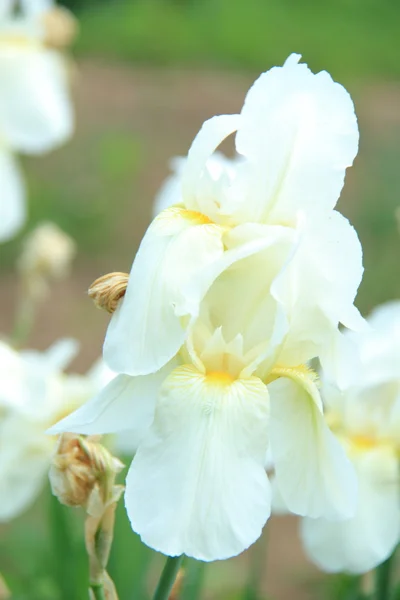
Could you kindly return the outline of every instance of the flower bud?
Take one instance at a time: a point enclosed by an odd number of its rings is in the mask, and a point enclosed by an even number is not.
[[[107,310],[109,313],[113,313],[116,309],[119,301],[125,294],[129,278],[128,274],[119,272],[115,272],[103,276],[95,280],[88,290],[88,294],[92,299],[97,307]]]
[[[65,48],[70,45],[76,36],[78,27],[77,22],[75,18],[70,11],[65,8],[57,6],[52,8],[43,14],[42,19],[42,24],[44,31],[44,43],[49,47],[60,49]]]
[[[49,477],[53,493],[61,503],[70,506],[90,507],[91,512],[102,512],[107,504],[115,500],[115,488],[119,489],[119,486],[114,486],[115,475],[123,468],[123,464],[109,453],[101,444],[89,438],[85,438],[72,434],[66,433],[61,435],[58,444],[50,469]]]
[[[35,299],[40,299],[47,293],[50,281],[64,278],[67,274],[72,259],[76,251],[75,242],[57,226],[49,222],[40,225],[34,229],[26,239],[23,248],[18,265],[23,281],[26,287],[26,293]]]

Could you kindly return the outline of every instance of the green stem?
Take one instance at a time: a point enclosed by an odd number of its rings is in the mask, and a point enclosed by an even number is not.
[[[24,344],[27,340],[32,330],[35,317],[35,309],[33,301],[28,298],[26,299],[21,299],[17,307],[17,311],[15,320],[14,329],[11,335],[11,341],[13,345],[18,347]]]
[[[246,600],[261,600],[261,592],[262,584],[266,569],[267,559],[268,537],[267,532],[265,529],[262,536],[250,550],[250,564],[248,578],[243,598]]]
[[[204,581],[205,575],[205,569],[206,563],[192,559],[186,559],[184,567],[184,574],[182,590],[180,596],[180,600],[199,600]]]
[[[388,559],[376,568],[375,575],[375,593],[374,600],[388,600],[390,593],[390,587],[392,570],[394,559],[394,552]]]
[[[183,560],[183,555],[176,557],[168,557],[165,564],[163,571],[156,590],[154,595],[153,600],[168,600],[171,591],[177,575]]]
[[[56,497],[51,494],[50,501],[50,509],[49,513],[53,550],[54,568],[54,572],[59,590],[61,600],[67,600],[76,597],[76,590],[75,571],[73,562],[74,553],[74,549],[70,534],[70,525],[66,512],[65,507],[61,505]]]
[[[93,593],[95,600],[106,600],[106,598],[103,584],[91,584],[90,587]]]

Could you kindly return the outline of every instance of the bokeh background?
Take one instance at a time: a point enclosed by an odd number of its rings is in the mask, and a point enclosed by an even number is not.
[[[216,114],[240,111],[247,90],[259,73],[282,63],[291,52],[299,52],[314,72],[325,68],[350,91],[355,103],[361,134],[359,157],[348,174],[338,209],[354,224],[364,249],[365,276],[356,303],[365,315],[377,304],[400,296],[399,235],[400,175],[400,3],[396,0],[179,0],[72,0],[67,4],[80,20],[80,33],[75,44],[70,67],[76,113],[76,133],[70,142],[49,156],[23,159],[29,194],[29,223],[19,237],[1,247],[0,259],[1,300],[0,331],[7,333],[11,330],[17,292],[15,262],[23,236],[42,220],[53,220],[76,240],[79,250],[70,279],[58,285],[39,311],[29,344],[43,350],[60,336],[73,336],[81,341],[81,353],[72,368],[82,372],[99,356],[108,317],[94,307],[85,294],[90,282],[108,271],[127,271],[150,219],[155,193],[169,171],[169,157],[185,153],[204,120]],[[55,506],[47,492],[28,514],[0,530],[0,570],[8,573],[21,600],[73,600],[85,597],[86,560],[81,533],[82,519],[68,510],[57,512],[58,525],[52,538],[49,525]],[[344,576],[322,576],[304,557],[297,535],[296,518],[275,516],[268,526],[268,549],[260,567],[264,597],[279,600],[346,599],[351,584]],[[130,530],[121,505],[110,567],[122,600],[145,600],[154,586],[161,565],[160,558],[144,547]],[[207,566],[204,598],[256,600],[250,591],[242,592],[252,554],[248,552],[236,559]],[[62,556],[54,551],[63,546]],[[56,588],[61,581],[61,596]],[[199,576],[192,564],[193,576]]]

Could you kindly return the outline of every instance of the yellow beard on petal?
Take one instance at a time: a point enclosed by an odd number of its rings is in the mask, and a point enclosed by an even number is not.
[[[364,451],[372,449],[378,446],[379,442],[374,438],[370,436],[364,435],[356,435],[351,437],[351,443],[357,450]]]
[[[309,365],[301,364],[293,367],[288,367],[277,365],[272,369],[265,383],[270,383],[276,379],[280,377],[285,377],[292,378],[296,380],[308,380],[312,382],[317,385],[319,384],[318,375]]]
[[[193,224],[211,224],[212,222],[210,218],[202,213],[198,211],[195,211],[187,209],[180,209],[180,216],[185,219],[189,221],[193,222]]]
[[[214,371],[216,372],[211,372],[206,375],[205,379],[207,383],[215,385],[219,385],[224,386],[229,385],[235,380],[229,373],[222,371]]]
[[[180,206],[173,206],[164,210],[156,216],[155,220],[161,221],[161,220],[174,218],[181,219],[188,221],[193,225],[213,224],[212,220],[207,216],[201,212],[187,209]]]

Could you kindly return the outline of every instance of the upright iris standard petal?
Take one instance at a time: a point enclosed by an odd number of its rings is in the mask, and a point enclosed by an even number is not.
[[[351,517],[355,511],[357,499],[357,479],[353,468],[342,447],[325,423],[318,391],[314,383],[308,379],[307,374],[296,376],[289,374],[286,378],[282,369],[280,378],[268,385],[271,401],[271,414],[270,437],[272,454],[275,466],[277,484],[286,505],[290,511],[297,514],[314,518],[322,516],[329,519],[341,519]]]
[[[0,147],[0,178],[1,182],[0,205],[0,242],[7,241],[17,234],[19,230],[24,224],[26,218],[25,195],[24,184],[17,164],[13,156],[6,148]]]
[[[173,555],[185,554],[201,560],[209,561],[226,558],[240,553],[257,539],[270,513],[270,489],[264,466],[267,443],[268,407],[268,393],[266,387],[258,378],[230,381],[226,374],[215,374],[208,379],[192,367],[184,366],[173,371],[163,386],[152,427],[136,454],[127,480],[126,505],[133,529],[140,534],[145,543],[166,554]]]
[[[301,524],[301,535],[305,549],[312,560],[322,569],[329,572],[347,571],[353,573],[363,573],[371,570],[389,557],[395,549],[400,539],[400,492],[398,482],[398,462],[395,456],[383,448],[368,452],[365,456],[354,457],[359,477],[359,500],[356,513],[353,518],[339,522],[327,521],[323,519],[304,519]]]
[[[236,150],[248,159],[248,196],[243,207],[249,218],[274,222],[287,222],[294,218],[299,209],[309,212],[332,209],[337,201],[344,182],[345,169],[352,164],[358,148],[358,129],[352,101],[346,90],[325,72],[313,74],[305,64],[297,64],[299,57],[293,54],[282,67],[275,67],[260,76],[248,93],[241,114],[241,123],[236,138]]]
[[[73,114],[68,90],[67,69],[63,57],[52,51],[34,46],[34,42],[27,41],[26,45],[8,44],[0,47],[0,133],[15,150],[25,153],[42,153],[66,141],[73,131]]]
[[[158,393],[162,383],[173,367],[170,363],[157,373],[145,376],[133,377],[126,375],[120,375],[115,378],[94,397],[76,411],[59,422],[48,431],[48,433],[55,434],[62,432],[82,433],[88,435],[121,432],[129,429],[130,446],[134,448],[153,421],[155,406]]]
[[[240,124],[240,115],[220,115],[212,118],[205,122],[193,142],[188,154],[188,157],[183,169],[182,190],[183,199],[187,207],[196,210],[203,210],[201,198],[198,198],[196,193],[201,176],[206,166],[207,161],[224,139],[237,130]]]
[[[209,223],[207,218],[199,213],[172,208],[163,212],[155,219],[145,235],[131,270],[128,287],[124,298],[114,314],[108,330],[104,346],[104,357],[110,368],[117,372],[133,375],[147,374],[156,371],[167,363],[178,351],[185,339],[186,333],[180,318],[186,314],[179,310],[185,299],[181,296],[183,286],[191,281],[196,282],[196,276],[223,254],[222,233],[221,229]]]

